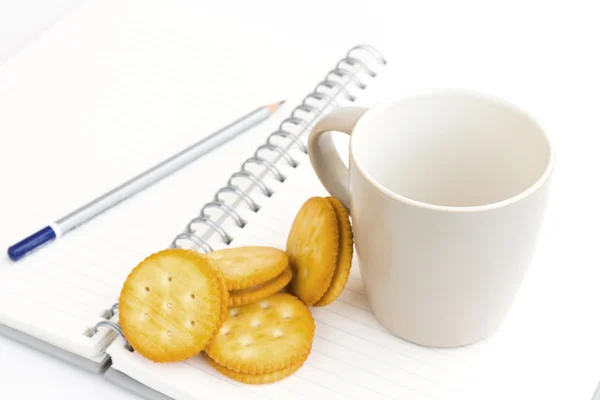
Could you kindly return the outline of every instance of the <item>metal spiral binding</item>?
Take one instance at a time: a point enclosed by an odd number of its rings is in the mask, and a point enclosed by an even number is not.
[[[324,80],[318,83],[315,87],[292,112],[290,116],[282,121],[278,129],[269,135],[265,143],[257,148],[254,154],[242,163],[240,170],[231,175],[226,185],[217,191],[212,201],[204,205],[197,216],[188,223],[184,231],[175,237],[171,244],[172,249],[180,247],[180,241],[188,240],[204,252],[214,251],[209,243],[197,234],[193,227],[198,224],[204,225],[217,234],[225,244],[229,244],[233,239],[220,224],[207,214],[208,209],[219,209],[241,229],[246,225],[246,221],[235,209],[235,205],[243,202],[253,212],[260,211],[260,205],[233,182],[239,179],[245,179],[262,192],[265,196],[270,197],[274,191],[265,183],[263,179],[249,170],[249,165],[254,164],[262,166],[265,173],[271,174],[278,182],[284,182],[287,178],[275,164],[281,159],[294,169],[300,164],[289,151],[294,146],[307,155],[307,148],[300,137],[320,116],[329,107],[338,107],[338,95],[353,103],[355,97],[349,89],[351,85],[361,90],[366,88],[366,84],[360,77],[361,72],[375,78],[377,72],[362,58],[355,54],[360,50],[370,56],[369,60],[385,66],[386,61],[378,50],[371,46],[362,44],[351,48],[332,70],[326,74]],[[226,193],[232,194],[239,198],[234,206],[227,204],[221,196]],[[279,157],[273,163],[260,155],[267,152],[275,152]],[[289,141],[287,146],[278,145],[274,143],[277,138]],[[314,100],[326,103],[322,108],[313,105]],[[287,127],[301,128],[301,132],[296,134]]]
[[[300,105],[294,108],[289,117],[281,122],[278,129],[270,134],[264,144],[258,147],[253,155],[243,162],[241,169],[231,175],[226,185],[215,193],[213,201],[206,203],[201,209],[198,216],[189,221],[184,231],[175,237],[169,247],[178,249],[180,240],[188,240],[204,252],[214,251],[208,242],[198,235],[194,229],[197,224],[204,225],[219,235],[225,244],[229,244],[233,239],[218,222],[214,220],[207,214],[207,210],[216,208],[221,210],[240,228],[244,228],[246,222],[235,209],[236,203],[233,207],[222,200],[222,194],[229,193],[236,195],[239,202],[245,203],[252,212],[260,211],[260,205],[234,183],[238,179],[246,180],[261,191],[264,196],[269,197],[274,193],[261,177],[247,169],[249,164],[256,164],[264,167],[263,175],[270,173],[280,182],[284,182],[286,177],[275,164],[280,160],[284,160],[291,168],[295,168],[300,164],[290,153],[291,148],[296,147],[304,154],[308,153],[306,145],[300,138],[329,107],[338,107],[337,96],[343,96],[352,103],[356,98],[349,89],[350,84],[362,91],[367,86],[360,78],[360,72],[365,73],[371,77],[375,77],[377,73],[369,64],[354,54],[359,51],[367,52],[377,64],[385,65],[386,61],[378,50],[371,46],[363,44],[351,48],[335,67],[326,74],[324,80],[318,83],[312,92],[305,96]],[[93,336],[100,327],[106,327],[113,330],[126,341],[120,326],[109,320],[117,313],[119,304],[117,303],[104,311],[103,316],[106,320],[98,322],[95,326],[89,329],[89,337]],[[273,162],[261,157],[262,153],[268,151],[277,153],[279,157]],[[272,143],[279,137],[289,142],[286,147]],[[300,133],[295,133],[285,128],[289,126],[301,128]],[[321,101],[325,104],[320,108],[310,103],[315,100]],[[332,90],[336,92],[332,95],[322,90]],[[134,351],[128,343],[126,349]],[[303,118],[301,112],[305,114]]]
[[[119,303],[115,303],[109,308],[104,311],[102,315],[105,319],[109,320],[110,319],[115,315],[118,310]]]
[[[128,344],[126,339],[121,328],[117,323],[110,321],[100,321],[90,329],[89,335],[90,337],[96,334],[98,330],[100,327],[104,327],[108,328],[112,330],[120,336],[122,337],[125,342],[126,343],[125,348],[130,351],[133,351],[133,348]]]

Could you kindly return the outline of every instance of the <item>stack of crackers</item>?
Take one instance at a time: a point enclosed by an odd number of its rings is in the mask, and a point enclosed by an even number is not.
[[[275,382],[290,375],[302,366],[311,351],[315,328],[314,320],[308,306],[325,306],[335,300],[341,293],[348,279],[352,259],[353,239],[348,212],[336,198],[314,197],[305,202],[297,214],[289,234],[286,251],[270,247],[252,246],[225,249],[205,254],[183,249],[168,249],[151,255],[134,268],[126,280],[120,296],[119,311],[120,324],[126,339],[134,350],[150,360],[157,362],[178,362],[204,353],[211,365],[226,376],[245,383],[256,384]]]

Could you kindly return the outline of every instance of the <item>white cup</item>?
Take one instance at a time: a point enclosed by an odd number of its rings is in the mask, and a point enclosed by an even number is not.
[[[327,190],[350,209],[358,259],[368,300],[375,315],[382,325],[397,336],[422,345],[441,347],[463,346],[486,338],[498,328],[507,313],[524,277],[532,256],[543,219],[554,161],[552,145],[540,125],[528,114],[501,100],[482,94],[458,90],[431,90],[402,95],[370,109],[355,107],[340,108],[322,118],[313,129],[308,144],[310,159],[316,173]],[[349,171],[341,160],[332,141],[330,131],[339,131],[351,135]]]

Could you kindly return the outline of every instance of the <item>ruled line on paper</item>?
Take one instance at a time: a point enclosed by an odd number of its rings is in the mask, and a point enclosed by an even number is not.
[[[368,392],[372,395],[374,394],[382,396],[393,399],[393,397],[387,394],[378,391],[368,386],[361,384],[356,383],[355,381],[349,382],[344,379],[337,371],[333,372],[329,369],[325,369],[320,366],[313,364],[308,359],[306,365],[308,365],[314,369],[318,370],[322,373],[330,375],[342,380],[347,383],[349,383],[353,386],[362,388]],[[359,398],[363,398],[367,394],[362,393]]]
[[[309,384],[314,385],[323,390],[327,393],[326,395],[328,399],[335,399],[346,400],[348,397],[331,388],[331,387],[324,383],[316,382],[314,378],[309,380],[309,379],[303,377],[305,371],[301,371],[304,366],[294,374],[289,377],[291,378],[301,380],[305,382],[303,385]],[[284,380],[278,383],[282,385],[287,385],[288,382]],[[318,394],[322,396],[326,394],[322,393]],[[312,367],[308,366],[307,365],[307,369]]]
[[[375,378],[384,380],[388,382],[392,385],[398,387],[399,389],[406,390],[413,392],[425,397],[436,400],[434,397],[425,394],[421,392],[417,389],[407,386],[384,377],[375,374],[359,365],[355,365],[343,360],[341,360],[326,352],[323,352],[317,349],[312,350],[315,354],[319,354],[322,356],[330,359],[344,364],[350,369],[355,369],[361,372],[360,377],[365,375],[369,375]],[[379,387],[383,384],[380,383],[373,386]],[[348,368],[343,372],[348,373]],[[388,395],[385,393],[379,393],[386,396]],[[349,382],[346,378],[342,378]],[[395,393],[393,394],[397,395],[400,393]],[[371,383],[375,383],[372,380]]]
[[[54,303],[50,304],[46,301],[42,300],[38,298],[30,298],[31,305],[36,305],[41,312],[51,310],[57,314],[61,314],[70,318],[81,321],[83,320],[81,317],[82,312],[79,310],[75,310],[71,307],[65,307],[71,304],[63,304],[58,306]],[[0,295],[0,297],[4,302],[14,304],[14,301],[18,301],[21,293],[12,291],[11,289],[3,289],[4,294],[10,291],[11,295],[12,295],[10,299],[6,298],[9,296]],[[86,310],[89,312],[89,309]]]
[[[343,311],[345,310],[340,310],[340,305],[345,303],[335,302],[329,305],[329,307],[325,311],[329,313],[335,314],[339,316],[344,317],[356,323],[385,334],[389,334],[387,330],[378,324],[366,319],[364,314],[358,314],[365,311],[355,306],[355,313],[348,313]],[[373,315],[369,313],[369,317],[370,315],[374,319]]]
[[[458,376],[455,371],[447,370],[406,352],[401,351],[395,348],[396,346],[387,346],[382,342],[388,342],[393,341],[395,344],[397,339],[392,337],[388,334],[374,330],[382,336],[372,336],[367,334],[361,335],[354,333],[358,330],[346,327],[346,329],[342,329],[338,326],[332,325],[331,318],[323,317],[324,310],[313,310],[313,316],[318,323],[325,325],[344,333],[365,340],[386,350],[391,351],[402,357],[405,357],[417,362],[421,363],[430,368],[434,368],[443,372],[453,374]],[[333,313],[337,317],[343,318],[353,323],[355,322],[342,315]],[[363,330],[367,329],[372,330],[372,328],[365,326]]]
[[[432,379],[426,376],[419,374],[408,368],[404,367],[400,367],[391,363],[387,361],[382,360],[367,353],[359,351],[354,347],[350,347],[322,336],[316,334],[316,337],[320,339],[328,342],[337,346],[343,347],[362,356],[370,358],[379,362],[385,364],[389,367],[406,374],[413,375],[419,379],[427,382],[434,385],[439,386],[445,389],[455,391],[456,389],[448,386],[441,382]]]
[[[238,387],[238,388],[242,386],[242,384],[231,380],[226,377],[218,372],[219,371],[214,370],[214,373],[209,372],[200,366],[188,361],[183,362],[192,368],[196,369],[198,371],[202,374],[207,375],[226,383],[228,385],[234,387]]]
[[[370,307],[366,301],[366,297],[365,296],[349,290],[348,291],[344,290],[340,296],[336,301],[341,302],[350,306],[355,307],[367,312],[372,313]]]
[[[474,364],[463,357],[459,356],[458,357],[455,351],[459,349],[446,349],[442,350],[433,348],[435,349],[431,350],[438,354],[451,360],[460,362],[468,366],[473,367],[476,365]]]

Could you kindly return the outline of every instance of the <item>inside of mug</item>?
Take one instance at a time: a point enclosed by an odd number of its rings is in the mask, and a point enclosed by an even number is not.
[[[353,133],[351,148],[354,160],[360,170],[370,179],[400,196],[426,204],[451,207],[468,207],[488,205],[506,200],[518,195],[532,186],[541,178],[550,162],[551,148],[547,138],[538,124],[526,114],[506,103],[482,96],[459,92],[429,92],[410,96],[380,106],[366,114]]]

